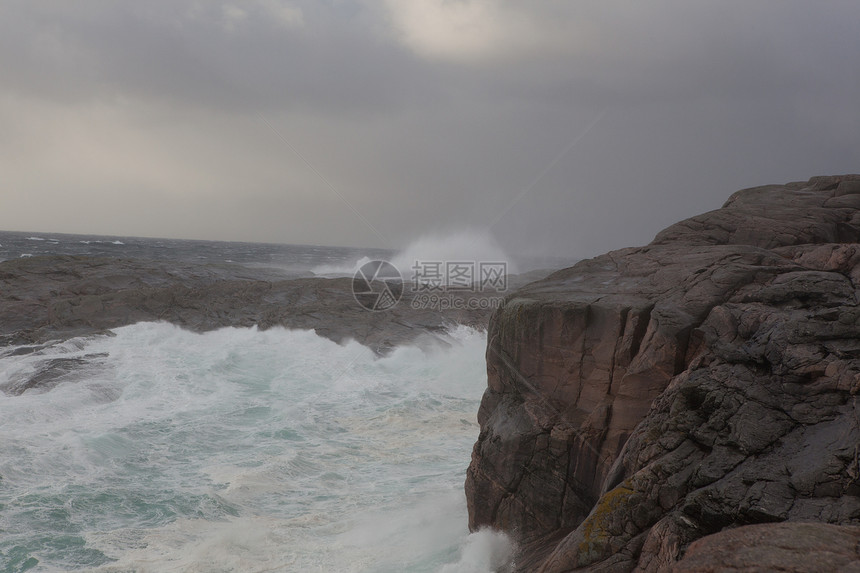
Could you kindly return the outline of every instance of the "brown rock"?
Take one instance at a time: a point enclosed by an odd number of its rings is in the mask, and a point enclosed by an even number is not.
[[[46,256],[0,261],[0,344],[34,344],[97,332],[141,321],[164,320],[198,332],[229,326],[257,326],[263,329],[278,325],[294,328],[315,329],[317,333],[337,341],[354,339],[381,352],[425,334],[444,330],[446,324],[453,322],[482,327],[488,321],[489,308],[411,308],[411,294],[407,284],[402,301],[388,312],[370,312],[361,307],[352,296],[352,278],[324,278],[316,277],[289,279],[265,269],[250,269],[236,265],[196,265],[171,261],[150,261],[71,256]],[[462,291],[451,295],[462,298],[495,295]]]
[[[705,573],[758,572],[779,571],[789,573],[802,573],[812,571],[824,571],[836,573],[860,572],[860,527],[839,526],[816,523],[783,523],[770,525],[752,525],[729,530],[705,537],[691,544],[684,558],[670,569],[674,573]]]
[[[860,240],[860,195],[836,196],[839,185],[860,180],[859,176],[819,177],[804,183],[754,188],[734,194],[723,208],[668,227],[649,246],[612,252],[564,270],[514,292],[491,318],[487,349],[488,384],[479,413],[481,428],[466,481],[471,527],[492,526],[511,532],[525,548],[518,562],[526,570],[662,570],[679,558],[692,541],[727,528],[751,523],[812,520],[842,524],[860,523],[860,489],[857,450],[860,439],[860,408],[853,395],[860,387],[860,314],[854,277],[859,272],[856,240]]]
[[[485,329],[490,313],[490,305],[453,304],[480,297],[494,298],[496,293],[463,291],[451,293],[451,308],[412,307],[413,294],[407,284],[402,301],[393,308],[383,312],[371,312],[361,307],[352,296],[352,278],[287,278],[266,269],[250,269],[236,265],[198,265],[169,261],[130,260],[76,256],[46,256],[0,261],[0,354],[34,352],[45,344],[72,337],[89,335],[140,321],[167,321],[197,332],[229,326],[269,328],[275,326],[315,330],[317,334],[339,342],[352,338],[382,355],[397,345],[430,337],[444,344],[444,340],[436,336],[454,322]],[[29,378],[5,385],[0,391],[16,394],[38,387],[47,390],[61,381],[66,374],[82,365],[74,360],[48,362]],[[522,278],[511,275],[508,280],[514,284]]]

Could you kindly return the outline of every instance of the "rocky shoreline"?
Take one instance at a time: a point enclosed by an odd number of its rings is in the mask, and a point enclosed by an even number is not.
[[[841,571],[860,571],[860,457],[860,300],[860,175],[845,175],[738,191],[722,208],[672,225],[646,246],[615,251],[562,270],[510,294],[490,322],[487,353],[488,385],[478,414],[481,430],[467,475],[466,488],[471,528],[492,527],[509,532],[519,544],[518,571],[732,571],[755,566],[758,570],[811,571],[828,562]]]
[[[109,333],[110,329],[143,321],[166,321],[198,333],[223,327],[293,328],[308,329],[339,343],[352,338],[382,355],[399,345],[428,339],[444,344],[441,334],[454,324],[462,324],[485,330],[497,292],[453,291],[447,294],[449,307],[411,305],[417,293],[407,283],[400,303],[385,311],[371,312],[361,307],[352,295],[352,278],[286,278],[278,271],[227,264],[195,264],[166,260],[150,260],[79,256],[43,256],[0,261],[0,354],[38,352],[43,346],[75,337]],[[35,387],[50,388],[70,370],[83,366],[77,360],[52,362],[31,378],[0,390],[17,394]],[[549,274],[549,270],[508,276],[511,288]]]
[[[385,312],[368,312],[353,300],[350,278],[285,278],[275,272],[238,266],[71,256],[36,257],[0,262],[0,355],[31,352],[67,338],[108,333],[113,328],[142,321],[163,320],[200,332],[227,326],[303,328],[339,342],[353,338],[382,355],[395,346],[440,333],[454,323],[488,328],[488,385],[478,415],[481,430],[466,477],[470,528],[493,527],[507,532],[518,542],[517,571],[611,571],[860,570],[860,321],[860,175],[845,175],[743,190],[732,195],[723,208],[672,225],[647,246],[611,252],[542,278],[542,272],[513,278],[501,308],[413,308],[407,301]],[[54,385],[82,359],[52,362],[29,379],[0,390],[12,394]],[[458,297],[493,297],[468,291]]]

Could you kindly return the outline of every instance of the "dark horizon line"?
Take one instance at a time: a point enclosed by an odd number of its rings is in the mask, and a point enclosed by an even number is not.
[[[136,235],[114,235],[93,233],[89,234],[50,231],[18,230],[0,229],[0,233],[27,235],[28,234],[41,237],[50,235],[76,237],[93,237],[109,239],[131,239],[154,240],[219,243],[246,244],[254,245],[287,246],[322,248],[341,248],[359,250],[369,250],[395,252],[397,250],[380,247],[358,247],[343,245],[332,245],[262,241],[190,238],[156,236]]]

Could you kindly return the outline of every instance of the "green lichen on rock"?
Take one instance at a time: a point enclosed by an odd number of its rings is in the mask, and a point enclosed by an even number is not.
[[[595,507],[580,527],[583,535],[583,539],[577,550],[579,565],[584,566],[604,556],[607,552],[609,543],[619,532],[615,530],[618,524],[618,517],[617,512],[629,507],[636,492],[629,478],[615,488],[605,493],[598,501]]]

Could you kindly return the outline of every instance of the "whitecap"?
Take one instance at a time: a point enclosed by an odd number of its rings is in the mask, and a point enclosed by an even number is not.
[[[370,257],[364,256],[351,263],[347,262],[334,264],[323,264],[317,266],[310,270],[316,275],[329,277],[346,276],[353,276],[362,266],[371,261]]]
[[[482,532],[469,535],[462,480],[477,433],[475,415],[485,384],[485,334],[465,327],[455,328],[441,345],[399,347],[383,358],[354,341],[337,344],[308,330],[227,328],[198,335],[166,323],[142,323],[115,329],[115,335],[75,339],[25,355],[0,357],[0,372],[10,376],[57,357],[103,355],[84,376],[64,381],[46,393],[26,393],[0,401],[0,473],[3,477],[4,528],[23,532],[44,567],[103,571],[234,571],[283,570],[340,572],[414,570],[481,573],[506,557],[501,538]],[[105,564],[76,562],[85,552],[71,549],[66,557],[37,546],[51,534],[17,518],[25,491],[51,491],[56,503],[74,503],[76,528],[82,526],[86,547],[114,561]],[[46,552],[56,561],[41,560]]]

